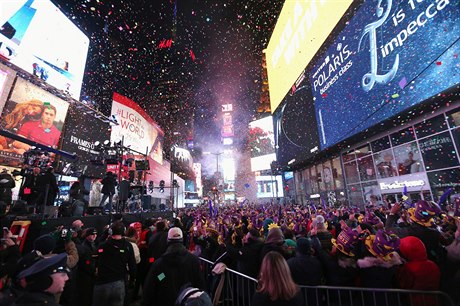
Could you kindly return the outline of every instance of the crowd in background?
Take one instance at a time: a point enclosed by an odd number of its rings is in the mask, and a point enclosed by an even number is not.
[[[31,301],[47,300],[47,304],[58,303],[62,305],[130,305],[133,301],[140,300],[141,305],[176,305],[180,299],[193,298],[209,304],[214,288],[208,286],[208,275],[204,275],[198,256],[217,264],[221,263],[241,273],[258,280],[258,288],[252,297],[252,305],[311,305],[317,298],[313,292],[305,298],[300,293],[299,286],[312,286],[323,285],[345,287],[396,288],[416,290],[443,290],[459,303],[460,257],[460,198],[453,198],[451,203],[437,203],[421,200],[414,203],[370,203],[363,210],[356,207],[333,207],[309,205],[249,204],[215,205],[211,202],[196,208],[178,209],[171,220],[157,218],[129,225],[118,219],[100,231],[94,228],[86,228],[80,220],[75,220],[68,231],[69,224],[34,240],[34,251],[22,255],[8,229],[4,229],[3,248],[0,252],[2,285],[2,305],[30,305]],[[59,280],[66,286],[54,286]],[[417,305],[417,300],[413,300],[411,305]],[[63,275],[58,281],[56,275]]]

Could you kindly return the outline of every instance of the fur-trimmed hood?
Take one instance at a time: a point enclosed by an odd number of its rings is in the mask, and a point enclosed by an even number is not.
[[[357,263],[355,259],[354,258],[340,257],[342,258],[338,258],[338,264],[340,267],[345,269],[350,268],[355,268],[357,267]]]
[[[391,267],[403,264],[401,258],[398,253],[394,252],[393,255],[389,261],[386,261],[380,258],[368,256],[358,260],[357,263],[358,267],[361,268],[381,267],[386,268],[391,268]]]

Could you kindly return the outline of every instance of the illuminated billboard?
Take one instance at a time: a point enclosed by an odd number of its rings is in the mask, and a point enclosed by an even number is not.
[[[248,141],[251,154],[251,171],[258,171],[270,169],[270,163],[276,159],[275,148],[274,136],[273,129],[273,120],[271,116],[266,117],[249,123],[249,132]]]
[[[59,141],[69,105],[67,102],[21,78],[17,78],[16,82],[10,97],[6,103],[2,113],[1,120],[3,128],[10,132],[49,147],[58,148]],[[22,154],[32,147],[27,144],[0,136],[0,163],[16,166],[20,164],[22,160]]]
[[[309,63],[336,25],[353,1],[351,0],[325,0],[321,1],[313,0],[289,0],[285,2],[266,50],[266,57],[271,109],[272,113],[274,112],[298,77]]]
[[[114,92],[111,114],[117,121],[120,124],[112,127],[111,140],[113,142],[120,142],[123,138],[123,145],[133,150],[146,154],[161,165],[163,161],[162,151],[163,147],[164,132],[154,120],[137,104],[128,98]]]
[[[71,164],[72,170],[88,176],[97,177],[102,177],[105,172],[105,168],[104,165],[97,165],[90,162],[100,156],[102,159],[102,153],[95,146],[95,142],[98,141],[101,143],[110,138],[110,126],[108,123],[95,119],[93,115],[87,113],[85,108],[77,107],[77,104],[73,104],[68,111],[68,117],[66,121],[66,127],[62,142],[62,150],[72,153],[76,153],[78,157],[77,161]]]
[[[68,92],[72,97],[79,99],[89,45],[89,38],[74,24],[49,0],[10,0],[8,1],[0,1],[0,56],[57,88]]]
[[[315,112],[310,85],[308,78],[303,78],[297,82],[297,87],[292,90],[285,98],[273,115],[276,155],[276,159],[279,164],[283,166],[294,163],[301,163],[311,158],[320,153],[319,146],[319,142]]]
[[[443,91],[460,83],[460,68],[458,57],[460,50],[460,27],[459,0],[447,1],[388,1],[365,1],[328,49],[313,65],[309,71],[309,78],[311,83],[321,149],[327,148],[391,117]]]

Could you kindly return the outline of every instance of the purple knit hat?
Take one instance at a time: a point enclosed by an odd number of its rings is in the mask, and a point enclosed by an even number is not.
[[[354,250],[359,239],[358,240],[358,235],[359,235],[358,231],[348,227],[347,227],[343,229],[342,230],[337,237],[337,239],[332,238],[331,241],[334,246],[340,251],[346,255],[351,256],[355,256]]]
[[[382,229],[377,231],[376,235],[371,235],[365,240],[365,244],[370,253],[376,257],[381,258],[385,260],[390,260],[392,257],[394,252],[398,250],[400,243],[400,239],[397,235],[390,231],[386,231]]]

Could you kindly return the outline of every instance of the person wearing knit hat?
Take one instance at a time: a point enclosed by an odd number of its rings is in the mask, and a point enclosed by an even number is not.
[[[35,239],[33,243],[34,250],[40,252],[41,255],[44,256],[48,255],[52,253],[56,246],[56,240],[49,234],[45,234]]]
[[[199,258],[188,251],[182,243],[183,237],[182,229],[175,227],[168,230],[168,246],[165,253],[153,262],[145,280],[143,294],[142,306],[157,305],[174,305],[176,299],[179,294],[181,287],[189,282],[189,286],[204,290],[205,284]]]
[[[13,304],[14,306],[27,305],[59,305],[55,300],[55,294],[61,293],[64,289],[65,283],[69,279],[68,274],[71,271],[66,267],[67,256],[66,252],[51,257],[40,259],[32,265],[18,274],[17,278],[25,281],[25,290],[24,294],[20,295]]]
[[[288,251],[287,245],[285,243],[284,236],[282,231],[280,227],[275,223],[273,223],[268,226],[268,234],[266,238],[265,242],[260,254],[260,263],[266,254],[271,251],[275,251],[280,253],[286,260],[292,256]]]

